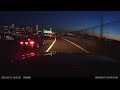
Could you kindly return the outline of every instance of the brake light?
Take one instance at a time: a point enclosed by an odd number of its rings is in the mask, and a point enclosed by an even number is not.
[[[30,41],[30,45],[33,45],[34,43],[34,41]]]
[[[29,53],[33,55],[36,53]]]
[[[35,53],[30,53],[31,56],[35,56]]]
[[[23,41],[21,41],[20,44],[23,45]]]
[[[27,40],[30,41],[30,39]]]
[[[26,45],[28,45],[28,42],[25,42]]]

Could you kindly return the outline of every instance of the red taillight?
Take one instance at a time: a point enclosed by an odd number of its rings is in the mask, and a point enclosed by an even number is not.
[[[30,53],[31,56],[35,56],[35,53]]]
[[[23,41],[21,41],[20,44],[23,45]]]
[[[30,41],[30,45],[34,45],[34,41]]]
[[[27,40],[30,41],[30,39]]]
[[[26,45],[28,45],[28,42],[25,42]]]

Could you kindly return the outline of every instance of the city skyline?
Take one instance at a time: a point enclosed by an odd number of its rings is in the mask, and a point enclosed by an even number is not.
[[[69,29],[73,30],[75,29],[77,30],[90,27],[95,26],[100,24],[100,18],[102,15],[104,19],[104,23],[106,23],[111,22],[116,20],[120,20],[120,12],[118,11],[0,11],[0,25],[7,25],[15,23],[16,25],[21,26],[33,26],[38,25],[42,27],[49,27],[51,26],[64,29],[65,30]]]
[[[73,31],[81,30],[82,29],[91,27],[96,26],[101,24],[101,16],[103,16],[103,24],[104,24],[115,21],[120,20],[120,11],[0,11],[0,26],[3,25],[10,25],[14,23],[15,25],[16,26],[27,27],[25,26],[34,27],[37,25],[39,26],[39,29],[48,28],[53,28],[53,30],[62,32]],[[117,23],[111,26],[109,24],[109,27],[107,26],[104,27],[104,35],[107,35],[109,31],[109,33],[110,35],[108,36],[119,37],[120,33],[120,30],[119,25],[120,27],[120,22],[118,21]],[[97,30],[96,31],[97,33]]]

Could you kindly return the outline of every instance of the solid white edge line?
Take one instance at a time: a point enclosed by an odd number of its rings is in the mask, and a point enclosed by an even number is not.
[[[78,45],[69,40],[68,40],[64,38],[61,38],[69,42],[79,48],[88,53],[91,53],[89,52]]]
[[[48,49],[47,48],[46,52],[50,52],[49,51],[53,46],[56,41],[56,37],[55,39]]]

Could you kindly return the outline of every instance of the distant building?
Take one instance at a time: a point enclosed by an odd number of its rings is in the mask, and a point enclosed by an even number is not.
[[[14,24],[12,24],[11,28],[15,28]]]
[[[10,28],[7,26],[3,26],[3,30],[7,30],[6,31]]]
[[[26,27],[25,30],[28,31],[30,30],[30,27]]]
[[[52,31],[52,28],[50,28],[50,31]]]
[[[10,32],[13,32],[11,33],[15,32],[15,27],[13,23],[10,27]]]
[[[36,25],[36,31],[38,31],[38,25]]]
[[[16,27],[15,30],[18,31],[21,29],[18,27]]]

